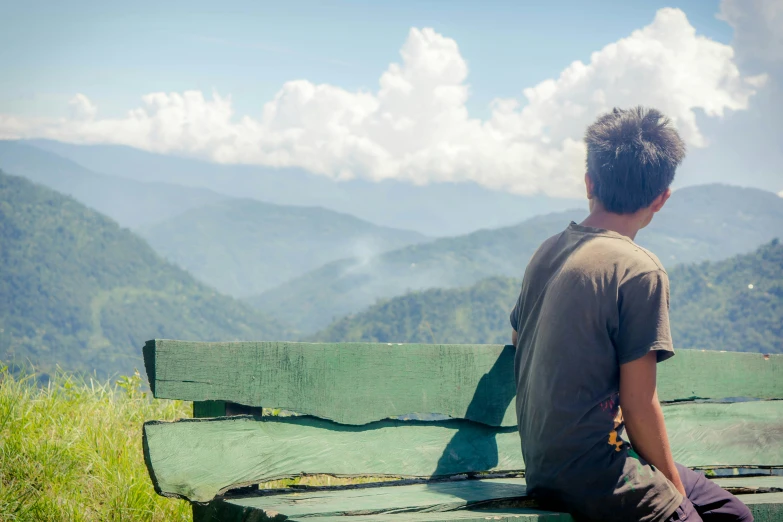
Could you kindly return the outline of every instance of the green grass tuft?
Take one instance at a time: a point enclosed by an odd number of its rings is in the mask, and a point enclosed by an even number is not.
[[[145,467],[141,445],[141,431],[144,420],[171,420],[190,416],[189,403],[179,401],[153,400],[141,390],[142,380],[138,373],[111,383],[58,373],[43,387],[36,385],[36,375],[14,376],[0,364],[0,521],[164,521],[191,520],[191,511],[187,502],[160,497],[155,493]]]

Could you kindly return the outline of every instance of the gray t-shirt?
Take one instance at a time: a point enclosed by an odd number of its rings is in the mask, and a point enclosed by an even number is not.
[[[668,317],[669,291],[667,274],[656,257],[626,237],[611,231],[572,224],[563,232],[546,240],[537,251],[526,268],[520,295],[510,319],[518,335],[515,363],[517,413],[529,494],[564,506],[579,518],[604,522],[663,521],[682,503],[682,496],[660,471],[637,457],[623,437],[623,425],[619,402],[619,365],[638,359],[654,349],[660,362],[674,355]]]

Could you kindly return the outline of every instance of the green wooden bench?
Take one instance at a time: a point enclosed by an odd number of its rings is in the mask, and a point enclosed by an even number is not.
[[[268,342],[201,343],[155,339],[144,346],[144,362],[154,397],[193,401],[194,418],[172,422],[150,421],[143,425],[144,458],[157,493],[191,501],[195,521],[251,521],[316,519],[320,522],[488,520],[572,521],[568,514],[541,510],[527,495],[514,406],[513,345],[327,344]],[[704,471],[743,498],[760,522],[783,520],[783,400],[783,379],[783,355],[773,355],[679,350],[677,356],[659,366],[659,391],[676,461]],[[270,408],[296,415],[268,414]]]

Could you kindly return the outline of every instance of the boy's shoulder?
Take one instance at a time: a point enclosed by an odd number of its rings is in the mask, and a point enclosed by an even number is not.
[[[659,258],[651,251],[639,245],[629,238],[618,233],[607,231],[584,233],[585,228],[573,225],[568,228],[551,236],[542,242],[531,258],[528,266],[532,271],[549,270],[564,263],[571,269],[579,271],[584,270],[594,274],[604,271],[617,271],[622,274],[621,279],[629,279],[642,274],[659,271],[667,273]]]
[[[627,268],[643,273],[658,271],[666,272],[665,268],[658,257],[651,251],[639,245],[628,238],[619,238],[611,244],[617,249],[617,253],[624,258]]]
[[[628,277],[656,271],[667,272],[658,257],[651,251],[641,246],[631,239],[618,233],[609,231],[605,233],[598,233],[588,236],[589,240],[582,243],[581,248],[577,247],[575,251],[582,260],[590,265],[597,263],[605,265],[607,269],[615,269],[625,273]]]

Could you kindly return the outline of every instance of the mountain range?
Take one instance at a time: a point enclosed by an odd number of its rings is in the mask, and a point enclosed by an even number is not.
[[[377,226],[349,215],[317,207],[289,206],[271,204],[249,199],[227,199],[208,205],[197,207],[159,223],[140,228],[136,231],[159,253],[222,292],[237,297],[257,294],[299,276],[324,264],[344,257],[365,258],[406,245],[424,242],[429,238],[415,232]]]
[[[541,194],[521,196],[488,189],[472,182],[417,185],[402,181],[387,180],[379,182],[360,179],[336,181],[298,169],[280,169],[242,165],[223,165],[195,159],[151,153],[125,146],[111,145],[77,145],[47,140],[29,140],[24,143],[71,160],[95,172],[137,181],[160,182],[194,188],[202,188],[237,198],[249,198],[280,205],[316,206],[352,215],[379,226],[417,231],[426,236],[440,237],[463,234],[483,228],[492,228],[511,224],[539,214],[577,207],[587,207],[581,200],[554,198]]]
[[[26,178],[73,197],[87,206],[112,218],[124,227],[133,228],[158,222],[180,214],[188,209],[225,200],[227,196],[202,188],[186,187],[167,183],[127,179],[94,172],[77,163],[42,149],[17,141],[0,141],[0,169]]]
[[[159,257],[145,241],[107,217],[64,195],[20,177],[0,172],[0,345],[0,360],[14,364],[33,363],[41,372],[50,373],[57,367],[106,375],[115,372],[128,372],[141,367],[141,347],[146,340],[154,338],[174,338],[209,341],[284,339],[294,336],[277,321],[197,281],[185,271]]]
[[[702,349],[778,353],[783,353],[783,245],[776,239],[755,251],[717,262],[681,265],[668,270],[671,286],[671,328],[676,347]],[[406,294],[377,304],[355,315],[340,319],[310,339],[325,342],[459,343],[509,343],[511,330],[509,316],[520,290],[521,279],[495,277],[486,279],[466,288],[434,289]]]
[[[291,324],[304,333],[314,333],[344,315],[355,313],[375,302],[415,290],[468,286],[482,279],[494,276],[521,277],[528,259],[543,240],[562,230],[572,221],[579,222],[586,216],[586,211],[572,210],[533,218],[515,226],[479,231],[464,236],[438,239],[428,243],[408,246],[367,259],[345,259],[330,263],[247,300],[258,309]],[[721,185],[702,185],[677,190],[649,227],[641,231],[636,239],[639,244],[652,250],[668,268],[676,264],[725,259],[733,255],[750,251],[780,234],[783,229],[783,198],[762,190]]]
[[[274,339],[372,340],[403,339],[425,342],[505,342],[507,315],[528,259],[543,240],[586,216],[583,202],[544,199],[527,208],[517,196],[500,195],[469,185],[414,187],[396,183],[336,182],[304,173],[219,165],[110,146],[79,146],[48,142],[0,142],[0,167],[28,179],[0,174],[0,361],[32,362],[47,373],[57,366],[100,373],[125,372],[140,364],[138,350],[145,339],[165,337],[197,340]],[[769,192],[726,185],[703,185],[680,189],[636,240],[659,255],[671,274],[673,329],[683,346],[780,351],[780,266],[779,244],[769,242],[783,230],[783,198]],[[486,229],[481,226],[567,204],[575,208],[535,216],[510,226]],[[450,237],[428,237],[420,231],[430,228],[474,231]],[[345,210],[366,209],[376,205],[376,219],[360,219]],[[408,230],[378,224],[435,220]],[[59,154],[82,155],[90,168]],[[751,257],[731,257],[751,251],[768,242]],[[314,205],[327,200],[332,207]],[[468,199],[475,192],[476,206]]]
[[[150,181],[139,181],[95,172],[56,154],[22,142],[0,141],[0,167],[71,196],[88,206],[110,217],[144,237],[159,254],[189,271],[202,281],[229,295],[240,297],[257,294],[334,260],[346,257],[368,257],[387,250],[425,241],[427,237],[415,232],[379,226],[346,214],[323,208],[297,205],[279,205],[246,198],[234,198],[204,189]]]

